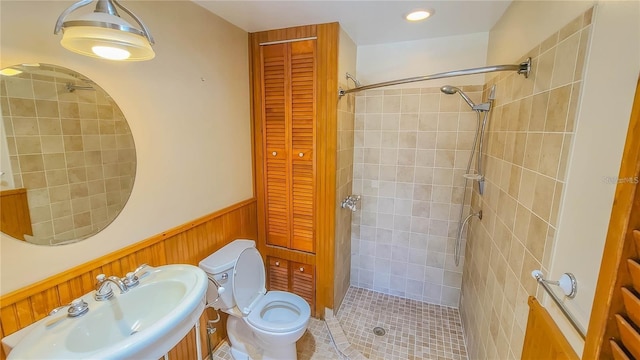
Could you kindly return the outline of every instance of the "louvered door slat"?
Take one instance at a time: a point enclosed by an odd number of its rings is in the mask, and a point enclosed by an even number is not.
[[[629,356],[614,340],[610,340],[609,342],[612,349],[613,359],[616,360],[630,360]]]
[[[640,254],[640,231],[638,230],[634,230],[632,233],[633,238],[635,247],[636,249],[636,253]]]
[[[632,280],[632,284],[634,289],[636,292],[640,292],[640,264],[638,264],[635,260],[631,259],[627,259],[627,264],[628,270]]]
[[[266,240],[268,244],[280,246],[288,246],[291,235],[290,224],[291,220],[290,191],[290,172],[288,160],[288,150],[287,130],[289,126],[287,120],[287,49],[286,44],[278,44],[261,48],[263,68],[262,76],[263,96],[263,125],[265,168],[264,166],[266,221]]]
[[[622,294],[623,301],[626,313],[630,320],[637,326],[640,322],[640,300],[633,292],[628,289],[623,287],[621,290]]]
[[[622,343],[625,349],[636,359],[640,359],[640,336],[631,324],[629,324],[625,318],[619,314],[616,314],[615,317]]]

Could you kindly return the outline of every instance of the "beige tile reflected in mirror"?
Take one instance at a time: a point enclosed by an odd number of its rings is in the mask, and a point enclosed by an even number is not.
[[[93,235],[107,226],[120,213],[131,193],[136,171],[136,158],[134,141],[128,124],[120,109],[110,96],[91,80],[72,70],[54,65],[13,65],[23,73],[13,76],[0,76],[0,103],[2,107],[2,136],[7,145],[11,166],[3,170],[11,181],[3,181],[1,190],[26,187],[32,233],[27,236],[15,235],[19,239],[42,245],[53,245],[81,240]]]

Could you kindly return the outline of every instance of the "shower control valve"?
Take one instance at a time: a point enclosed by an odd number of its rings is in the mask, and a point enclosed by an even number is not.
[[[346,208],[354,212],[357,210],[357,204],[360,200],[360,196],[358,195],[348,195],[341,203],[341,208]]]

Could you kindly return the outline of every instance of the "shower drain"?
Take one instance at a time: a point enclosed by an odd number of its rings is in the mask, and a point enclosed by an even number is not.
[[[381,327],[374,327],[373,329],[373,333],[378,336],[382,336],[385,335],[386,331]]]

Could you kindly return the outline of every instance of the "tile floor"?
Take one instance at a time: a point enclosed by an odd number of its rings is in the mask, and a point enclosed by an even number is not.
[[[350,343],[366,357],[370,359],[398,359],[466,360],[467,356],[460,317],[458,309],[416,301],[359,288],[350,287],[336,316]],[[373,327],[382,327],[387,333],[379,337],[373,333]]]
[[[353,348],[370,360],[406,360],[421,359],[444,360],[466,360],[467,356],[458,309],[401,298],[364,289],[351,287],[348,291],[340,309],[335,317],[338,321],[350,345],[349,349]],[[299,360],[338,360],[348,358],[337,351],[325,322],[315,319],[311,319],[306,333],[297,344]],[[213,360],[233,360],[229,353],[229,344],[223,343],[213,354]],[[374,335],[373,328],[377,326],[382,327],[387,334],[381,336]],[[358,359],[353,354],[350,359]]]

